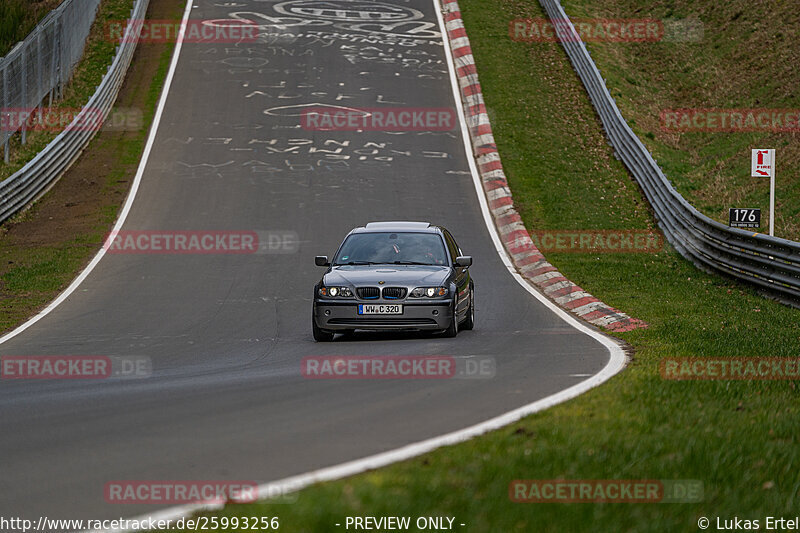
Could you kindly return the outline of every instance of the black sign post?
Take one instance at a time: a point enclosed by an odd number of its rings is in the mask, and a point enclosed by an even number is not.
[[[752,229],[757,229],[760,227],[761,219],[761,210],[758,208],[729,208],[729,227],[735,228]]]

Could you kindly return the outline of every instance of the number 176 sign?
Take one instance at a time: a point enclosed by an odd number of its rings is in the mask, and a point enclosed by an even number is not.
[[[757,229],[760,227],[761,217],[761,211],[757,208],[731,208],[729,211],[729,227],[752,229]]]

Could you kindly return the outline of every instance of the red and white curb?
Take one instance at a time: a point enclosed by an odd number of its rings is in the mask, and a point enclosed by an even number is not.
[[[484,191],[496,226],[505,247],[520,274],[558,305],[592,324],[617,332],[648,327],[644,321],[631,317],[599,300],[566,278],[552,266],[534,244],[518,213],[514,207],[512,195],[504,173],[486,109],[469,40],[466,33],[457,0],[442,0],[443,14],[469,131]]]

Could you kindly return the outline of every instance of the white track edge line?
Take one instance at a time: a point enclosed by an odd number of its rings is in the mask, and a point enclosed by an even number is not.
[[[177,65],[182,45],[182,37],[185,31],[193,0],[188,0],[184,13],[179,36],[176,44],[168,73],[164,83],[158,104],[141,159],[134,179],[124,205],[110,234],[115,235],[123,225],[135,199],[156,135],[169,92],[170,87]],[[92,271],[107,252],[105,243],[86,267],[79,274],[66,289],[41,311],[10,332],[0,337],[0,344],[6,342],[24,331],[46,316],[62,303],[76,290]]]
[[[501,242],[490,213],[475,160],[470,134],[464,118],[464,112],[449,43],[449,37],[442,17],[439,0],[432,0],[441,32],[453,91],[472,177],[485,223],[499,256],[515,280],[539,301],[560,318],[578,330],[593,338],[609,350],[609,362],[597,373],[583,381],[559,392],[469,427],[374,455],[259,485],[257,489],[260,498],[297,491],[316,483],[344,478],[415,457],[444,446],[456,444],[508,425],[530,415],[571,399],[603,383],[624,369],[627,358],[619,343],[613,339],[587,326],[538,292],[516,271]],[[156,512],[129,519],[130,521],[165,520],[176,520],[200,511],[221,509],[224,504],[192,504],[167,508]],[[141,529],[108,529],[102,533],[124,533]]]

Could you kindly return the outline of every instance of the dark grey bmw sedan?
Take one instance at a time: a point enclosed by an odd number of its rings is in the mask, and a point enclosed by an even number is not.
[[[316,256],[315,263],[328,269],[314,289],[312,328],[315,341],[331,341],[336,333],[349,333],[355,330],[426,330],[441,331],[445,336],[454,337],[460,329],[472,329],[474,325],[474,286],[469,271],[472,261],[471,256],[464,256],[452,235],[445,228],[421,222],[374,222],[352,230],[341,244],[332,261],[326,256]]]

